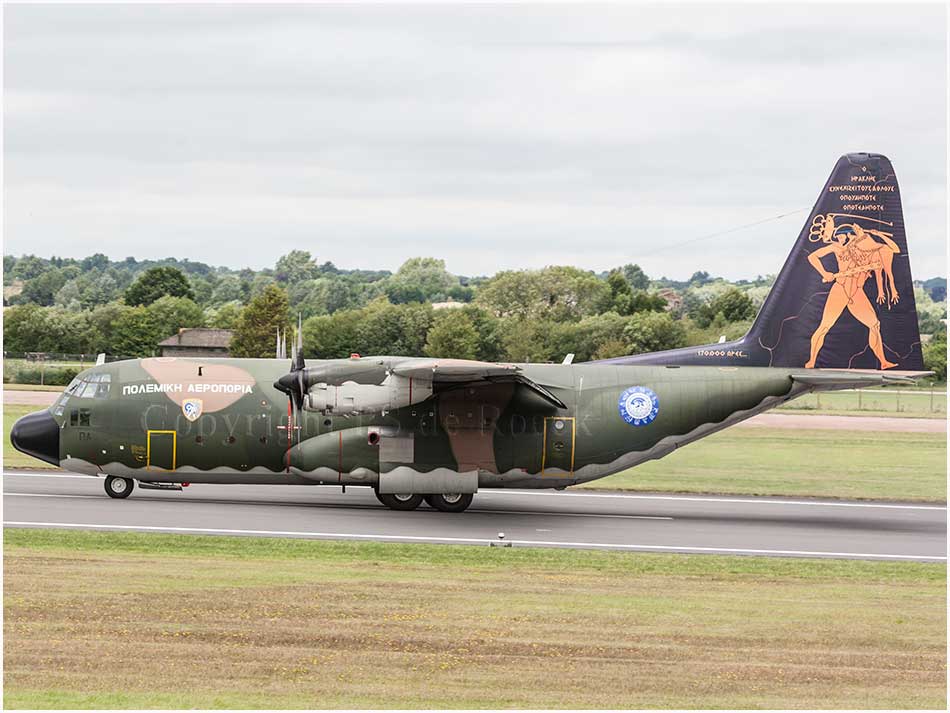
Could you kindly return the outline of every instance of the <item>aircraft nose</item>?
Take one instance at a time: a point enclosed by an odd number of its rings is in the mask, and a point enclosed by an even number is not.
[[[54,465],[60,466],[59,449],[60,430],[58,424],[49,412],[44,410],[32,413],[22,417],[16,421],[10,433],[11,442],[17,450]]]

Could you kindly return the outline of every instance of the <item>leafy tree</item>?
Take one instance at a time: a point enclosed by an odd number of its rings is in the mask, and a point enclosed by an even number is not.
[[[94,270],[104,270],[109,267],[110,261],[108,257],[100,252],[83,259],[80,264],[83,271],[86,272]]]
[[[413,302],[436,301],[444,301],[452,289],[459,287],[458,278],[446,271],[444,260],[426,257],[416,257],[405,261],[398,271],[387,282],[385,290],[390,301],[397,304]]]
[[[123,350],[123,346],[118,337],[119,331],[126,323],[130,312],[134,309],[126,305],[113,302],[108,304],[99,306],[86,313],[87,317],[87,327],[84,342],[89,353],[106,353],[118,356],[132,357],[136,355]],[[152,351],[148,351],[145,355],[151,355]],[[155,346],[153,341],[151,349]]]
[[[650,280],[643,270],[636,264],[627,264],[622,269],[623,275],[632,289],[637,290],[645,290],[649,288]]]
[[[206,321],[213,327],[221,329],[235,329],[239,320],[243,307],[239,301],[233,301],[222,304],[219,308],[210,310]]]
[[[475,301],[488,308],[499,317],[551,319],[555,321],[567,321],[580,319],[584,316],[597,313],[609,301],[610,289],[607,284],[591,273],[576,268],[564,266],[552,266],[539,271],[512,271],[499,273],[480,287]]]
[[[540,299],[541,289],[539,273],[533,271],[504,271],[498,273],[481,286],[475,299],[476,303],[482,305],[499,317],[512,317],[525,320],[532,312]]]
[[[264,272],[261,272],[253,277],[249,285],[249,296],[252,298],[259,296],[270,286],[275,284],[275,280],[273,276],[269,275]]]
[[[286,291],[275,285],[267,285],[248,305],[242,312],[237,324],[230,348],[231,354],[236,357],[249,357],[264,358],[273,356],[277,329],[285,330],[289,327],[288,301]]]
[[[711,277],[707,271],[695,271],[689,280],[690,285],[702,286],[712,281]]]
[[[178,333],[181,328],[204,327],[204,314],[200,306],[188,298],[165,296],[155,301],[146,308],[152,324],[156,344],[168,337]]]
[[[433,320],[433,311],[430,305],[413,304],[401,305],[393,305],[378,299],[363,311],[363,317],[357,327],[356,351],[362,354],[386,354],[400,356],[422,356],[428,332]]]
[[[50,268],[48,262],[34,255],[26,255],[17,260],[12,270],[13,277],[20,280],[27,281],[37,277]]]
[[[685,330],[682,324],[676,321],[667,313],[643,312],[632,315],[623,332],[623,338],[627,344],[629,354],[634,354],[678,348],[686,345],[686,337]]]
[[[114,327],[112,338],[115,353],[131,357],[146,357],[153,356],[157,350],[157,342],[164,338],[159,336],[160,330],[156,328],[154,316],[144,305],[135,307],[128,307],[123,311],[121,320]]]
[[[48,307],[54,303],[55,294],[78,272],[75,268],[58,269],[54,268],[43,273],[25,283],[23,290],[17,298],[18,303],[30,302]]]
[[[475,358],[484,361],[496,362],[505,359],[505,353],[500,332],[500,320],[494,316],[485,308],[472,304],[461,309],[461,311],[472,324],[478,336],[478,341]]]
[[[946,381],[947,375],[947,332],[945,326],[942,330],[934,333],[929,341],[923,346],[923,357],[925,369],[935,372],[935,378],[940,381]]]
[[[148,305],[165,295],[176,297],[183,297],[193,300],[194,294],[184,274],[176,268],[170,267],[156,267],[146,270],[125,292],[125,302],[131,306]]]
[[[11,255],[3,255],[3,284],[6,286],[12,284],[13,278],[12,272],[16,263],[16,258]]]
[[[919,330],[921,334],[933,334],[945,328],[943,321],[947,316],[946,302],[934,302],[930,295],[924,287],[914,287],[915,302],[918,316]]]
[[[622,272],[619,270],[612,270],[607,277],[607,284],[610,291],[609,302],[606,306],[607,310],[611,310],[621,315],[627,315],[633,313],[633,292],[629,283]]]
[[[57,291],[54,297],[54,303],[59,306],[74,312],[82,310],[81,296],[78,280],[74,279],[67,282]]]
[[[698,325],[702,327],[709,326],[717,315],[721,314],[725,322],[735,322],[750,319],[754,316],[755,310],[751,299],[740,289],[732,287],[724,291],[708,303],[700,307],[695,318]]]
[[[203,306],[210,305],[212,300],[214,288],[214,284],[213,280],[206,276],[200,275],[192,275],[188,278],[194,297],[194,301]]]
[[[363,310],[343,310],[330,315],[322,315],[309,318],[303,324],[303,339],[305,356],[323,359],[347,357],[358,349],[357,340],[358,327],[363,315]]]
[[[457,309],[446,309],[436,316],[428,333],[424,351],[427,356],[436,357],[464,359],[475,359],[478,353],[479,341],[479,335],[469,317]]]
[[[597,313],[609,293],[609,289],[605,282],[599,279],[592,273],[568,266],[554,266],[543,269],[540,274],[541,288],[540,316],[557,321],[577,320],[585,316]]]
[[[363,303],[362,295],[358,284],[347,278],[330,275],[319,279],[300,283],[291,290],[290,300],[292,305],[306,317],[318,314],[333,313],[340,310],[360,307]]]
[[[310,252],[301,250],[294,250],[279,258],[274,269],[274,278],[283,285],[292,285],[307,280],[313,279],[319,274],[319,269],[315,262],[312,258]]]
[[[3,328],[5,349],[14,352],[62,352],[75,353],[85,351],[82,337],[85,331],[85,319],[83,315],[77,315],[58,308],[46,308],[33,304],[25,304],[8,308],[4,312]]]
[[[635,290],[632,296],[631,313],[652,311],[657,312],[666,311],[667,303],[665,299],[655,292],[640,290]]]
[[[510,318],[502,320],[499,331],[499,335],[504,348],[507,360],[518,363],[529,362],[549,361],[550,347],[548,337],[551,327],[551,323],[538,319],[528,319]]]
[[[224,275],[218,282],[213,291],[211,299],[211,304],[216,305],[223,305],[227,303],[236,301],[243,302],[247,295],[245,287],[240,278],[234,275]]]

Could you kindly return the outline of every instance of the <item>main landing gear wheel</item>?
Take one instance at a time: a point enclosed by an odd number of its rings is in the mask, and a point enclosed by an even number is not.
[[[436,509],[445,512],[457,513],[462,512],[468,508],[473,499],[473,494],[462,494],[455,493],[451,494],[436,494],[424,496],[427,504]]]
[[[105,481],[105,491],[110,497],[119,499],[128,497],[131,493],[134,487],[134,483],[133,479],[112,476],[108,476]]]
[[[390,509],[402,511],[408,511],[416,509],[423,502],[423,496],[416,494],[382,494],[375,490],[376,497],[379,501]]]

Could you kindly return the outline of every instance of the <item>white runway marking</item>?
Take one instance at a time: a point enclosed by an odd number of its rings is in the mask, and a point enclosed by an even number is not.
[[[398,542],[420,542],[474,544],[486,545],[493,540],[486,538],[464,538],[345,533],[202,528],[121,525],[19,521],[4,521],[5,526],[132,531],[234,535],[243,535],[338,539],[380,540]],[[557,541],[509,540],[513,544],[532,546],[544,546],[611,549],[641,551],[659,551],[753,555],[777,555],[807,557],[826,557],[901,560],[946,561],[946,556],[899,555],[895,554],[784,550],[646,545]]]
[[[537,516],[576,517],[626,519],[651,520],[674,520],[672,516],[657,516],[614,514],[584,513],[570,513],[523,511],[495,510],[474,508],[469,512],[476,512],[486,514],[520,515]],[[5,492],[3,497],[32,497],[55,498],[79,498],[104,500],[107,495],[76,494],[33,493]],[[254,501],[246,501],[247,504],[283,505],[295,505],[308,506],[314,503],[295,503],[287,501],[282,501],[258,503]],[[239,501],[229,501],[229,504],[244,504]],[[191,502],[202,502],[202,499],[196,499]],[[170,499],[161,502],[175,502]],[[381,505],[379,509],[384,509]]]
[[[591,493],[574,491],[568,492],[545,492],[524,490],[484,489],[479,491],[479,495],[493,496],[498,495],[519,495],[561,497],[611,498],[682,501],[715,502],[749,504],[789,505],[794,506],[879,508],[923,510],[946,510],[947,506],[880,503],[867,503],[822,501],[803,501],[775,499],[765,496],[758,498],[736,498],[717,496],[657,495],[647,495],[620,493]]]

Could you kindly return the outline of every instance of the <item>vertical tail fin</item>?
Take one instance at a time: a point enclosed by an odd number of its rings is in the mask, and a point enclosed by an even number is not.
[[[602,360],[607,363],[685,365],[738,365],[795,368],[876,369],[923,370],[922,352],[899,189],[893,167],[887,158],[879,154],[853,153],[839,158],[750,331],[741,339],[731,342]]]
[[[841,156],[820,195],[745,341],[753,361],[781,367],[849,368],[919,370],[923,368],[920,340],[899,188],[892,165],[886,157],[877,154],[855,153]]]

